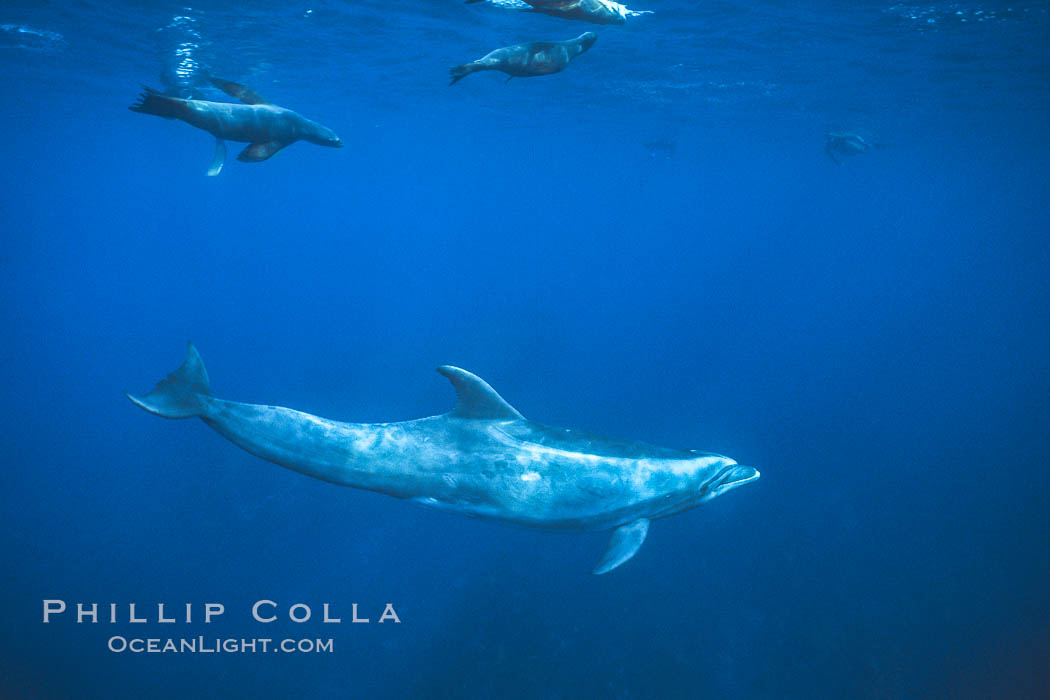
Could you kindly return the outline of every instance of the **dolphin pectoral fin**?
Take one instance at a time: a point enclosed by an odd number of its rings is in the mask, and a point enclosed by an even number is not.
[[[258,94],[250,90],[241,84],[213,77],[208,78],[213,85],[229,95],[238,99],[247,104],[253,105],[258,104],[268,104],[270,103]]]
[[[462,369],[451,366],[440,366],[437,371],[450,380],[457,394],[457,402],[449,415],[459,418],[488,419],[523,419],[522,415],[501,397],[492,387],[479,377]]]
[[[631,523],[617,528],[611,536],[607,549],[592,573],[596,575],[604,574],[618,567],[633,557],[645,541],[649,527],[650,521],[646,518],[641,518]]]
[[[272,141],[266,142],[254,143],[245,148],[238,156],[238,160],[245,162],[260,162],[268,159],[288,144],[280,141]]]
[[[207,171],[207,176],[217,176],[221,171],[225,162],[227,151],[225,141],[220,138],[216,138],[216,147],[213,160]]]

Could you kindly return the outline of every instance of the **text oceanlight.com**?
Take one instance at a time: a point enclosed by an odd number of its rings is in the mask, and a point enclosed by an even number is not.
[[[333,639],[288,639],[276,640],[269,638],[238,639],[234,638],[206,638],[202,636],[194,638],[165,639],[155,638],[126,638],[122,636],[113,636],[108,640],[107,647],[111,652],[120,653],[126,652],[135,653],[265,653],[270,652],[293,653],[332,653],[334,649]]]

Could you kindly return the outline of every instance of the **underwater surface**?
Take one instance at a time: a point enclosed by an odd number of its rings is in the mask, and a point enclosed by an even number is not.
[[[15,2],[0,7],[0,187],[4,388],[0,517],[5,552],[0,697],[960,698],[1036,697],[1045,692],[1050,644],[1050,9],[1046,2],[816,2],[632,0],[625,24],[604,25],[521,11],[513,2],[464,4],[456,0],[219,3]],[[761,469],[762,479],[681,515],[655,521],[639,554],[614,572],[591,575],[609,535],[515,529],[304,477],[242,452],[198,421],[163,421],[138,410],[121,392],[144,392],[180,361],[188,339],[203,353],[215,395],[358,422],[406,420],[449,411],[456,397],[434,367],[451,363],[479,374],[527,418],[665,446],[715,451]],[[218,177],[205,176],[216,141],[191,125],[129,112],[145,84],[173,96],[231,102],[208,78],[233,80],[336,131],[341,150],[300,142],[257,164],[229,159]],[[449,87],[449,69],[518,42],[563,40],[596,31],[596,43],[556,75],[513,79],[483,71]],[[331,653],[140,653],[109,651],[111,637],[332,638]],[[156,604],[193,605],[193,622],[158,623]],[[249,613],[256,600],[275,601],[278,622],[256,623]],[[99,603],[101,622],[76,624],[75,603]],[[43,600],[65,600],[70,610],[43,625]],[[298,625],[285,615],[293,603],[309,604],[315,617]],[[222,617],[204,625],[204,604],[223,603]],[[377,623],[388,602],[401,622]],[[151,621],[129,623],[129,602]],[[324,602],[342,624],[320,622]],[[354,602],[370,624],[350,623]]]

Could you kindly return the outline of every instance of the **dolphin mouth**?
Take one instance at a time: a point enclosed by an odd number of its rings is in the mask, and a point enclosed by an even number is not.
[[[725,490],[737,487],[758,479],[761,475],[759,471],[753,467],[736,464],[725,468],[717,478],[717,485],[719,489]]]

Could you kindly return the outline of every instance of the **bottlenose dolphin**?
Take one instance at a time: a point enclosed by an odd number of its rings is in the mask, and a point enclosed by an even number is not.
[[[183,364],[144,396],[127,396],[145,410],[166,418],[198,417],[223,436],[254,455],[303,474],[337,484],[370,490],[481,518],[529,527],[556,530],[613,530],[608,547],[592,573],[603,574],[630,560],[644,542],[651,520],[682,512],[759,478],[758,470],[717,454],[660,447],[597,436],[572,429],[551,427],[527,420],[480,378],[457,367],[443,366],[437,371],[450,380],[458,396],[454,408],[446,414],[404,422],[367,424],[336,422],[283,407],[245,404],[213,398],[202,358],[190,343]]]
[[[595,32],[586,32],[575,38],[557,42],[537,42],[513,45],[495,50],[481,58],[469,63],[453,67],[450,71],[452,78],[450,86],[471,73],[487,70],[496,70],[509,74],[508,81],[514,77],[527,77],[547,75],[559,72],[565,68],[571,60],[589,49],[597,39]]]
[[[542,13],[567,19],[578,20],[601,24],[624,24],[628,16],[636,16],[653,13],[649,11],[632,11],[625,6],[612,0],[522,0],[521,4],[528,6],[522,12]],[[465,5],[485,1],[483,0],[465,0]]]
[[[238,156],[238,160],[249,162],[265,161],[283,148],[299,140],[305,140],[322,146],[339,147],[344,145],[334,131],[291,110],[270,104],[257,94],[237,83],[210,77],[210,82],[228,94],[241,100],[244,104],[239,104],[173,97],[144,86],[144,91],[137,103],[128,108],[132,111],[180,120],[210,133],[216,137],[216,151],[207,175],[216,176],[224,165],[226,154],[225,140],[250,143]]]

